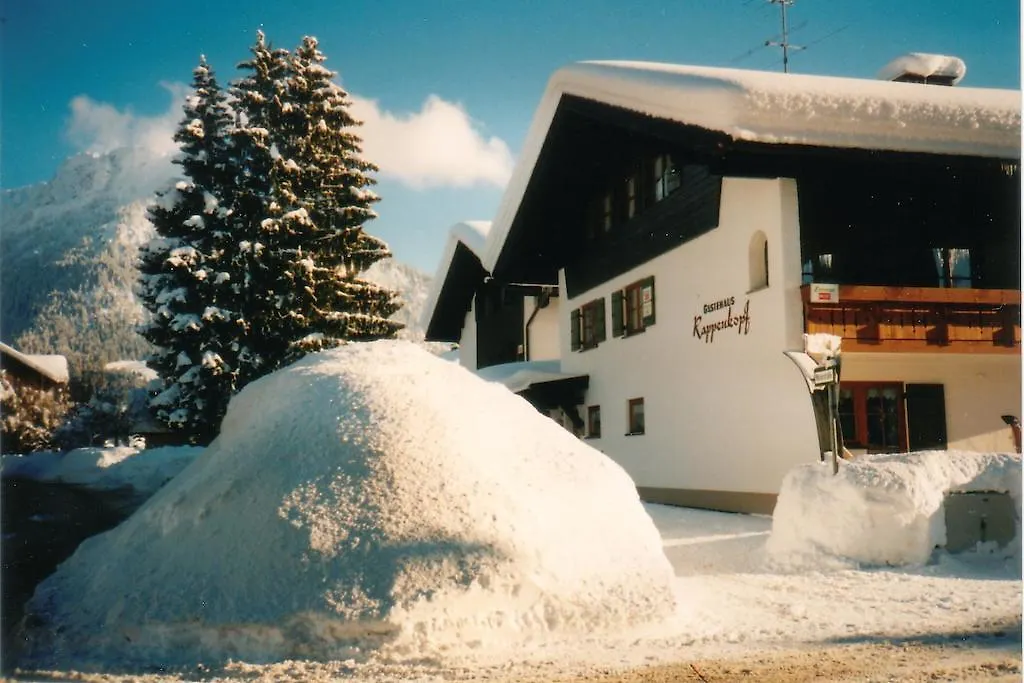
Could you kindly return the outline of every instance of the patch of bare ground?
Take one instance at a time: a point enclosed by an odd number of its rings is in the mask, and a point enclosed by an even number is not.
[[[568,673],[552,661],[540,666],[524,665],[478,669],[471,667],[444,669],[426,664],[422,666],[362,666],[347,662],[292,661],[260,665],[236,663],[209,669],[201,665],[188,671],[139,672],[127,673],[68,671],[19,672],[3,681],[77,681],[111,683],[164,683],[185,681],[261,683],[265,682],[392,681],[489,681],[497,683],[726,683],[735,681],[749,683],[801,683],[822,681],[870,683],[894,682],[931,683],[939,681],[1019,683],[1022,679],[1021,633],[1018,627],[990,635],[941,636],[929,639],[808,645],[754,653],[687,659],[683,648],[676,663],[621,669],[597,666]]]
[[[815,681],[878,683],[894,681],[917,682],[951,681],[966,682],[981,681],[1020,682],[1022,678],[1022,660],[1020,647],[1003,642],[998,647],[984,647],[974,643],[967,645],[912,643],[881,643],[840,645],[766,653],[728,659],[704,659],[674,664],[640,668],[622,672],[594,672],[586,675],[563,679],[563,683],[665,683],[674,682],[723,683],[738,681],[766,683],[779,682],[797,683]]]

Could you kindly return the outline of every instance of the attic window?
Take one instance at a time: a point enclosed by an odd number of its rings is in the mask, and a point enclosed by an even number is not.
[[[666,153],[655,158],[653,164],[653,198],[655,202],[663,200],[680,187],[681,181],[680,174],[671,156]]]

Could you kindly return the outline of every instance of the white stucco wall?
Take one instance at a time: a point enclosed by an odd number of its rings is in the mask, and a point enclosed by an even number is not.
[[[477,340],[475,318],[475,296],[473,298],[471,306],[465,318],[459,342],[458,356],[460,365],[474,371],[477,367]]]
[[[528,360],[554,360],[560,357],[561,350],[559,341],[560,323],[560,299],[556,297],[551,297],[547,306],[538,310],[536,315],[528,330],[525,329],[526,323],[536,307],[538,297],[527,297],[524,305],[524,337],[528,342]]]
[[[807,389],[796,368],[781,352],[802,347],[802,308],[800,298],[800,264],[796,186],[792,180],[724,179],[719,227],[611,281],[564,302],[559,318],[563,370],[590,374],[587,405],[601,404],[603,437],[589,442],[624,466],[638,486],[777,493],[784,475],[794,465],[818,460],[816,433]],[[651,275],[655,276],[656,324],[634,337],[611,338],[610,292]],[[605,297],[609,339],[594,349],[576,353],[569,350],[569,313],[575,308],[597,297]],[[701,316],[700,325],[726,319],[727,309],[704,313],[704,305],[734,297],[733,316],[741,314],[749,301],[750,325],[745,335],[736,327],[716,331],[710,343],[694,335],[695,316]],[[751,237],[760,229],[768,240],[770,287],[749,293]],[[627,400],[644,397],[646,434],[627,437]]]
[[[1001,415],[1013,415],[1021,419],[1021,355],[985,354],[849,353],[843,355],[842,381],[897,381],[905,383],[935,383],[944,385],[948,448],[954,450],[1014,452],[1015,447],[1011,430],[1001,419]]]

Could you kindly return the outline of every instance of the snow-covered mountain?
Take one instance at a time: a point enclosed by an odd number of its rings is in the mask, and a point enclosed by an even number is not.
[[[103,155],[83,154],[68,158],[50,182],[1,191],[0,198],[0,339],[10,342],[32,327],[54,292],[77,292],[75,301],[105,301],[98,305],[107,310],[111,300],[140,309],[131,292],[134,278],[132,263],[138,247],[154,233],[144,209],[156,190],[166,186],[176,171],[168,156],[157,157],[145,150],[124,148]],[[375,264],[366,278],[398,290],[406,305],[394,317],[407,325],[401,337],[419,341],[424,335],[418,323],[431,278],[405,264],[391,260]],[[99,315],[104,311],[88,311],[86,315]]]

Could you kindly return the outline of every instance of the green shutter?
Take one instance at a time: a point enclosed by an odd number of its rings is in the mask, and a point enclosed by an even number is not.
[[[655,308],[656,310],[655,294],[654,275],[643,281],[641,288],[641,304],[643,316],[642,323],[645,328],[651,325],[655,324]],[[645,291],[649,288],[650,292],[650,311],[643,311]]]
[[[596,344],[607,340],[606,330],[606,323],[605,300],[606,299],[602,298],[593,302],[594,307],[596,308],[595,321],[595,338]]]
[[[611,293],[611,305],[612,333],[613,337],[620,337],[624,336],[625,332],[623,321],[623,293],[620,289]]]
[[[580,335],[581,331],[580,318],[580,309],[571,310],[570,321],[570,328],[571,350],[576,352],[580,347]]]

